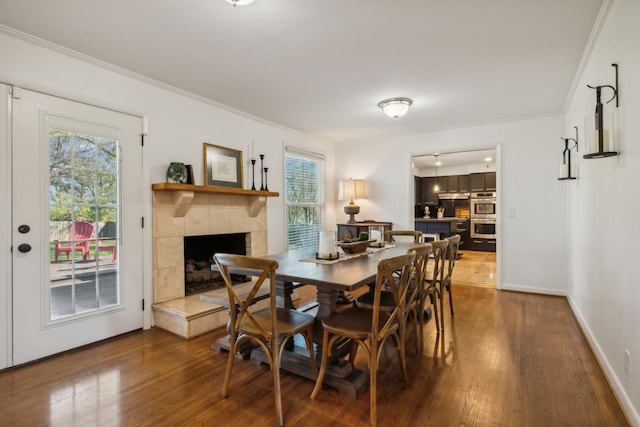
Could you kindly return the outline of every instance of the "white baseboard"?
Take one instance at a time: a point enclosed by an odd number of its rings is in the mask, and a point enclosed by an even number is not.
[[[622,384],[605,355],[594,336],[591,330],[575,304],[571,297],[567,296],[568,302],[595,356],[604,372],[606,377],[623,409],[630,423],[636,427],[640,427],[640,416],[637,409],[633,405]]]
[[[503,283],[499,289],[502,290],[506,290],[522,292],[531,293],[550,295],[562,296],[566,296],[566,290],[560,289],[544,288],[536,287],[532,287],[517,285]]]

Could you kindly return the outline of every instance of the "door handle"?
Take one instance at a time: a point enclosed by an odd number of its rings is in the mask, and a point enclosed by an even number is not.
[[[19,233],[24,234],[28,233],[30,231],[30,227],[28,225],[22,224],[24,225],[20,225],[18,228]]]
[[[27,253],[31,251],[32,248],[31,245],[24,243],[22,245],[21,243],[18,247],[19,252],[23,253]]]

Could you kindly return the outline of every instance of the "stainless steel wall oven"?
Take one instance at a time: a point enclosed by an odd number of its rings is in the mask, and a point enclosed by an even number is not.
[[[484,219],[470,219],[470,227],[471,229],[470,234],[471,238],[475,238],[496,239],[496,220]]]
[[[496,219],[496,215],[497,211],[496,206],[496,192],[475,192],[470,194],[470,217],[478,219],[484,218],[485,219]]]
[[[471,238],[475,238],[496,239],[496,222],[497,218],[496,197],[496,192],[475,192],[470,194],[470,234]]]

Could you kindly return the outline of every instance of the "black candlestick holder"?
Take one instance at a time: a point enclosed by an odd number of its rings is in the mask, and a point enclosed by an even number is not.
[[[255,183],[255,165],[256,161],[255,159],[251,159],[252,171],[252,185],[251,190],[256,190]]]
[[[264,179],[264,175],[262,174],[263,168],[264,153],[259,155],[261,162],[261,169],[260,167],[261,173],[261,186],[260,191],[265,191]]]
[[[268,167],[264,167],[264,176],[265,182],[264,191],[270,191],[268,190],[267,177]]]

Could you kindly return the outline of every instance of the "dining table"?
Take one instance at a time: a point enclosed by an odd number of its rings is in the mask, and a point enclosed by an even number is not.
[[[265,256],[277,261],[279,265],[276,274],[276,306],[286,308],[295,308],[291,296],[296,287],[304,285],[314,285],[317,290],[316,325],[314,333],[314,340],[316,344],[316,360],[320,361],[322,337],[322,320],[337,310],[338,291],[351,292],[361,287],[375,283],[378,263],[382,260],[404,254],[417,243],[393,242],[379,248],[369,247],[361,254],[345,254],[340,251],[338,260],[329,260],[317,259],[314,250],[297,250]],[[350,342],[345,340],[334,347],[325,378],[323,383],[337,389],[342,394],[355,399],[368,388],[368,375],[357,369],[348,361],[342,357],[350,351]],[[310,366],[308,351],[301,341],[299,346],[295,341],[282,355],[281,369],[297,374],[315,381],[315,376]],[[259,346],[251,352],[251,360],[256,363],[269,363],[263,351]],[[236,271],[236,273],[251,275],[251,271]]]

